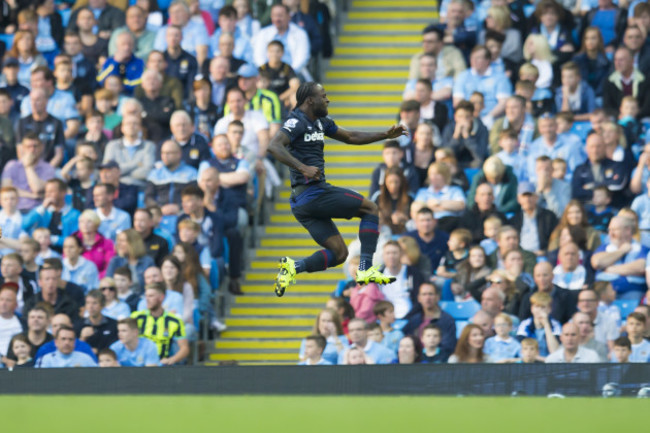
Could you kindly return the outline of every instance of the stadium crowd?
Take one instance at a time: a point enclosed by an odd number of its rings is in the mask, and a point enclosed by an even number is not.
[[[275,172],[265,155],[270,136],[280,128],[282,117],[294,104],[299,83],[318,75],[318,58],[331,55],[330,10],[326,3],[295,0],[271,1],[127,0],[6,0],[0,10],[0,169],[2,181],[0,192],[0,364],[7,367],[144,366],[184,364],[202,323],[219,332],[226,327],[216,317],[213,299],[220,285],[238,297],[244,257],[244,237]]]
[[[372,173],[370,192],[379,209],[381,236],[375,262],[382,262],[384,274],[396,277],[394,284],[358,286],[355,281],[359,247],[352,245],[347,263],[350,280],[341,282],[300,347],[301,365],[332,364],[482,362],[650,362],[650,307],[648,303],[650,276],[650,111],[650,6],[646,1],[578,0],[484,0],[443,0],[440,6],[440,21],[422,29],[422,50],[412,57],[398,118],[411,135],[384,142],[382,163]]]

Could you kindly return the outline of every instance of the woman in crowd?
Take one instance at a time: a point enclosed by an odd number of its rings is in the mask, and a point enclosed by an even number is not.
[[[632,153],[630,144],[626,142],[621,126],[612,121],[605,121],[601,127],[601,135],[606,146],[606,152],[607,158],[620,163],[625,167],[625,173],[631,173],[636,164],[634,156]]]
[[[168,255],[163,260],[161,267],[161,271],[163,279],[168,291],[174,291],[181,294],[183,298],[183,307],[182,311],[178,311],[176,314],[182,317],[183,322],[193,328],[194,320],[193,316],[195,296],[194,291],[190,283],[184,278],[180,261],[174,255]]]
[[[107,317],[117,320],[130,317],[131,310],[125,302],[118,299],[116,285],[114,279],[110,277],[104,277],[99,283],[99,288],[104,296],[106,301],[104,309],[102,310],[102,314]]]
[[[551,88],[557,78],[554,73],[553,64],[556,60],[552,53],[547,39],[542,34],[531,34],[526,39],[523,50],[524,58],[536,67],[539,73],[537,81],[535,82],[536,94],[542,90],[547,91],[552,98]]]
[[[409,194],[407,181],[403,174],[402,169],[398,167],[391,167],[386,170],[384,182],[376,195],[375,201],[379,208],[380,225],[384,226],[389,228],[392,235],[396,235],[403,234],[406,230],[406,224],[409,220],[410,208],[412,199]]]
[[[225,329],[222,323],[217,321],[212,304],[212,290],[208,278],[205,274],[201,266],[198,253],[192,245],[184,242],[180,242],[174,246],[172,253],[178,260],[181,263],[185,280],[191,285],[196,298],[198,301],[198,308],[202,315],[207,315],[212,327],[220,331]]]
[[[234,0],[232,3],[233,7],[237,10],[237,17],[238,19],[237,26],[240,30],[242,34],[252,41],[262,27],[259,21],[251,16],[250,0]]]
[[[491,271],[486,262],[486,254],[482,247],[477,245],[470,248],[468,259],[461,262],[457,267],[457,272],[451,283],[451,291],[453,295],[453,300],[458,302],[472,299],[470,288],[483,287],[486,283],[486,279]]]
[[[460,337],[458,340],[455,351],[448,359],[448,363],[480,363],[491,362],[489,355],[484,354],[483,350],[485,339],[484,332],[480,326],[473,324],[469,324],[464,327]]]
[[[97,267],[100,279],[104,277],[109,263],[111,259],[115,254],[113,242],[109,239],[107,239],[98,232],[98,228],[101,222],[99,217],[95,211],[88,209],[83,212],[80,216],[78,225],[80,229],[74,235],[82,241],[84,251],[82,256],[94,263]]]
[[[325,360],[333,364],[338,364],[338,355],[349,347],[348,339],[343,333],[340,316],[336,311],[330,308],[325,308],[317,316],[313,329],[312,334],[323,336],[326,340],[327,344],[322,356]],[[301,344],[299,355],[301,360],[304,358],[304,351],[305,339]]]
[[[580,52],[574,56],[573,60],[579,66],[582,79],[588,83],[594,91],[597,98],[602,98],[602,90],[603,84],[611,70],[611,62],[606,55],[603,39],[599,28],[595,27],[587,27],[583,35],[582,44]]]
[[[412,335],[407,335],[400,340],[398,351],[398,355],[397,364],[416,364],[422,362],[422,354],[423,348],[420,339]]]
[[[12,48],[7,52],[6,57],[12,57],[17,59],[19,64],[18,77],[18,83],[27,88],[31,88],[30,78],[32,70],[39,66],[47,66],[46,60],[37,50],[34,37],[31,32],[24,30],[20,30],[15,33]]]
[[[146,269],[155,265],[154,260],[146,254],[146,248],[139,233],[134,229],[129,229],[117,234],[115,247],[116,251],[116,255],[110,261],[107,268],[106,275],[112,278],[116,269],[123,266],[127,266],[131,269],[133,289],[136,293],[140,294],[144,293],[144,273]]]
[[[554,250],[559,248],[559,241],[560,235],[563,229],[568,226],[579,226],[585,229],[587,240],[586,246],[589,251],[594,251],[600,244],[600,233],[589,225],[586,213],[581,202],[577,200],[571,200],[567,206],[558,224],[552,233],[549,242],[549,251]]]
[[[510,13],[507,7],[503,6],[496,7],[494,6],[488,9],[485,21],[485,29],[479,35],[479,42],[485,44],[485,34],[489,29],[504,36],[504,41],[502,45],[501,56],[515,63],[519,63],[522,58],[522,37],[520,33],[517,29],[511,27],[511,23]]]
[[[417,127],[414,134],[414,160],[413,164],[419,179],[419,184],[421,188],[427,180],[427,172],[431,163],[435,161],[435,147],[440,144],[440,137],[439,132],[437,137],[434,136],[434,129],[429,123],[420,123]]]
[[[80,239],[75,236],[69,236],[64,240],[63,247],[63,266],[62,279],[73,283],[83,287],[86,293],[91,290],[99,287],[99,274],[96,265],[92,262],[81,256],[83,249],[83,245]]]
[[[579,262],[588,269],[591,269],[590,259],[592,252],[587,249],[587,232],[584,227],[577,225],[573,226],[566,226],[560,231],[558,248],[548,251],[547,258],[550,264],[555,267],[559,262],[558,258],[559,248],[569,243],[575,243],[579,249]]]
[[[402,252],[401,260],[404,265],[413,267],[419,271],[425,281],[430,279],[432,271],[430,259],[425,255],[421,253],[421,250],[415,238],[408,236],[403,236],[398,239],[398,244],[400,245]]]
[[[146,29],[150,31],[157,32],[164,24],[162,12],[159,9],[158,4],[156,0],[137,0],[135,4],[144,10],[147,20]]]

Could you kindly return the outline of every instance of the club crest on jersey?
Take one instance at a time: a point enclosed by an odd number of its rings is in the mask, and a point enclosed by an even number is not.
[[[306,133],[304,134],[304,138],[303,138],[305,142],[319,141],[323,141],[324,139],[324,134],[321,130],[321,132],[314,132],[310,134]]]
[[[283,126],[283,128],[289,130],[287,131],[291,131],[291,129],[295,128],[298,123],[298,119],[292,118],[290,119],[288,119]]]

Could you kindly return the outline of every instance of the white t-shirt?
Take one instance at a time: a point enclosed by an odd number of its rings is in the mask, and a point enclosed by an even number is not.
[[[269,129],[269,125],[265,117],[260,111],[246,110],[244,115],[241,120],[244,125],[244,133],[242,139],[241,146],[247,150],[256,154],[258,153],[259,145],[257,134],[260,131],[264,129]],[[226,134],[228,126],[233,121],[233,114],[230,113],[219,120],[215,126],[214,131],[214,136],[221,134]]]
[[[392,283],[380,286],[380,289],[388,301],[390,301],[394,306],[394,311],[396,319],[402,319],[411,309],[412,305],[408,288],[408,283],[406,275],[406,267],[404,264],[396,275],[392,275],[388,269],[384,269],[384,275],[396,277],[396,281]]]
[[[0,316],[0,356],[5,356],[8,351],[10,341],[13,336],[23,331],[22,327],[18,318],[14,315],[9,319],[5,319]]]

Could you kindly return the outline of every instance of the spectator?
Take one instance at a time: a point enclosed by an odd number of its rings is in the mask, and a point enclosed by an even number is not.
[[[536,34],[540,34],[548,39],[551,51],[562,58],[575,51],[572,40],[571,29],[566,25],[565,12],[568,12],[562,5],[553,1],[545,1],[537,4],[534,15],[535,19],[539,24],[532,29],[532,33]],[[571,23],[572,16],[567,20]]]
[[[219,9],[218,18],[218,28],[210,38],[210,55],[215,56],[224,55],[221,51],[219,42],[222,35],[229,35],[233,40],[233,45],[232,54],[235,58],[240,59],[245,62],[252,62],[253,58],[253,49],[251,43],[252,39],[252,35],[248,35],[237,26],[237,10],[233,7],[228,5]]]
[[[69,30],[75,31],[79,30],[77,22],[79,15],[81,15],[81,11],[91,11],[94,16],[96,16],[97,24],[98,36],[104,39],[109,39],[113,31],[124,25],[125,21],[125,15],[123,11],[115,7],[108,4],[107,0],[88,0],[87,7],[78,9],[71,14],[68,26]]]
[[[168,9],[169,17],[169,24],[165,25],[158,30],[156,36],[154,43],[154,49],[163,52],[167,49],[166,31],[168,27],[175,26],[182,29],[181,47],[186,51],[195,57],[200,66],[208,56],[209,44],[209,37],[205,25],[202,20],[192,20],[190,14],[189,8],[186,3],[176,0],[171,3]]]
[[[572,316],[576,310],[577,294],[574,296],[574,292],[562,289],[554,284],[553,266],[548,262],[540,262],[535,265],[533,276],[535,284],[535,288],[531,291],[522,294],[519,313],[520,321],[530,317],[531,306],[531,296],[535,293],[539,292],[546,293],[551,296],[551,317],[561,323],[566,323]]]
[[[97,363],[88,355],[82,352],[75,350],[75,332],[71,327],[65,326],[61,326],[55,336],[55,340],[56,350],[41,357],[37,362],[36,368],[79,367],[96,367]]]
[[[79,231],[73,234],[83,241],[84,249],[83,257],[94,263],[98,268],[100,279],[104,276],[108,263],[115,253],[112,240],[106,238],[97,231],[101,222],[100,218],[94,210],[86,210],[79,216]]]
[[[616,51],[614,57],[614,71],[603,84],[603,108],[613,114],[618,115],[623,97],[628,96],[632,96],[637,99],[640,108],[639,117],[645,117],[650,115],[650,98],[648,98],[648,81],[641,71],[636,68],[634,62],[634,56],[628,48],[624,47],[619,47]]]
[[[561,66],[561,75],[562,87],[556,92],[555,99],[555,103],[558,111],[567,112],[572,112],[576,121],[582,121],[589,120],[590,114],[595,108],[596,104],[594,90],[581,78],[579,66],[573,62],[568,62]]]
[[[166,75],[177,78],[181,82],[183,89],[183,97],[188,100],[193,93],[193,86],[195,78],[198,72],[198,64],[196,58],[181,47],[183,37],[181,28],[173,25],[167,27],[166,34],[167,49],[163,53],[165,62],[167,66],[165,73]]]
[[[128,304],[119,299],[118,296],[116,284],[114,279],[110,277],[105,277],[100,282],[98,287],[105,298],[105,305],[101,312],[103,316],[116,320],[119,320],[130,316],[131,310]]]
[[[512,23],[509,10],[507,6],[498,6],[494,5],[487,10],[487,15],[485,19],[485,30],[480,32],[478,38],[479,44],[488,45],[488,34],[492,33],[498,35],[502,38],[501,42],[502,46],[500,50],[502,58],[510,63],[519,63],[522,59],[522,40],[521,33],[516,29],[511,27]],[[498,58],[492,57],[493,62]],[[505,73],[505,70],[500,71]],[[494,36],[490,35],[494,39]]]
[[[19,84],[29,89],[30,87],[30,74],[33,69],[42,66],[47,65],[45,58],[39,52],[35,43],[35,36],[31,31],[25,30],[19,30],[14,35],[12,47],[7,53],[8,58],[16,59],[18,68],[17,79]]]
[[[153,232],[153,217],[150,211],[144,208],[139,208],[134,214],[133,223],[133,227],[141,237],[144,243],[146,255],[150,256],[158,267],[161,263],[163,258],[169,253],[169,245],[165,239]]]
[[[133,289],[132,278],[132,274],[128,266],[124,266],[116,269],[113,276],[117,293],[117,299],[125,303],[129,306],[130,312],[137,310],[137,306],[140,298]],[[153,267],[149,269],[157,269],[159,273],[159,268]],[[104,278],[110,278],[109,276]]]
[[[592,276],[580,262],[580,251],[577,245],[573,242],[569,242],[560,247],[558,256],[559,260],[559,264],[554,268],[553,272],[554,276],[553,283],[562,289],[575,290],[581,290],[588,287],[592,280]]]
[[[103,162],[105,164],[114,161],[118,164],[121,171],[121,182],[128,185],[133,185],[137,187],[144,187],[146,178],[149,173],[153,168],[155,159],[155,144],[142,138],[142,122],[141,118],[134,115],[126,115],[123,119],[121,129],[123,137],[109,142],[106,147]]]
[[[163,93],[163,77],[157,70],[147,69],[142,75],[142,87],[143,93],[139,98],[145,111],[143,112],[144,120],[155,125],[158,128],[166,135],[170,135],[169,124],[172,114],[176,106],[174,100]]]
[[[172,114],[170,122],[170,127],[172,134],[171,139],[180,146],[182,155],[182,161],[193,168],[198,169],[201,161],[207,160],[211,157],[210,148],[207,141],[203,135],[194,132],[194,126],[192,122],[192,118],[185,111],[179,110]]]
[[[329,308],[325,308],[317,316],[312,333],[312,335],[318,335],[326,339],[326,345],[322,354],[322,358],[331,364],[337,364],[339,358],[349,346],[346,336],[344,335],[340,317],[336,311]],[[300,357],[301,361],[306,360],[305,348],[307,340],[303,339],[300,350]]]
[[[451,363],[476,363],[493,362],[492,358],[483,352],[485,340],[484,332],[480,326],[473,324],[469,324],[464,327],[457,344],[454,353],[449,357],[448,362]]]
[[[477,186],[475,192],[474,201],[463,214],[459,222],[459,226],[470,230],[474,243],[481,242],[487,235],[484,231],[484,225],[488,219],[495,217],[504,224],[506,221],[505,215],[498,211],[494,203],[494,189],[489,183],[485,182]]]
[[[63,252],[64,254],[62,279],[69,281],[82,287],[86,293],[99,287],[99,279],[97,267],[94,263],[81,256],[84,248],[81,240],[77,237],[72,235],[65,238],[63,245]]]
[[[447,105],[433,99],[433,86],[430,80],[424,78],[418,80],[415,84],[412,99],[417,101],[420,105],[420,120],[435,127],[437,135],[439,135],[439,131],[442,131],[448,121],[449,113],[449,109]]]
[[[597,98],[602,98],[603,94],[603,85],[611,68],[611,63],[606,55],[603,38],[599,28],[591,26],[585,29],[582,38],[582,46],[580,52],[574,56],[573,60],[578,66],[580,71],[580,75],[594,91]]]
[[[521,247],[533,253],[539,257],[545,256],[548,245],[548,241],[551,234],[558,222],[557,218],[554,213],[538,206],[538,197],[533,184],[529,182],[521,182],[518,186],[518,202],[522,209],[511,218],[511,224],[519,233]]]
[[[521,252],[524,264],[523,271],[532,275],[536,260],[534,254],[525,250],[520,247],[520,241],[518,232],[513,226],[504,226],[499,229],[497,237],[498,248],[493,253],[488,256],[488,266],[493,269],[503,269],[505,256],[508,251],[514,250],[518,250]]]
[[[102,315],[102,311],[105,306],[105,298],[100,290],[95,289],[88,292],[86,296],[85,310],[88,315],[79,326],[79,339],[88,343],[92,348],[95,353],[107,348],[117,340],[117,321]]]
[[[599,359],[598,362],[607,362],[608,358],[608,349],[606,344],[596,341],[594,337],[594,327],[590,317],[586,313],[576,312],[573,318],[572,323],[576,324],[578,328],[578,334],[580,347],[583,347],[592,350],[597,353]]]
[[[481,170],[474,176],[470,190],[467,197],[468,208],[472,208],[475,202],[474,198],[478,185],[488,182],[493,188],[493,192],[498,187],[498,193],[495,198],[495,205],[498,211],[505,213],[517,211],[519,206],[516,201],[517,179],[510,167],[504,165],[498,157],[492,156],[485,161]]]
[[[48,96],[43,88],[36,88],[30,93],[31,113],[25,117],[21,118],[16,126],[16,140],[21,142],[26,133],[32,132],[37,135],[44,145],[43,156],[44,160],[54,167],[59,167],[63,159],[63,151],[64,141],[63,126],[60,120],[48,113],[47,108]]]
[[[0,268],[2,275],[0,278],[1,284],[11,284],[15,286],[17,297],[17,311],[22,311],[23,308],[26,302],[30,300],[38,288],[35,282],[24,276],[22,272],[24,262],[21,256],[16,253],[10,253],[2,257],[2,261]]]
[[[489,135],[489,147],[492,154],[499,152],[499,140],[502,132],[506,130],[511,130],[517,134],[520,148],[524,149],[528,148],[533,141],[539,135],[536,122],[532,115],[526,111],[526,100],[522,97],[518,95],[514,95],[507,98],[505,104],[505,115],[496,119]]]
[[[58,287],[60,275],[59,271],[53,268],[47,268],[43,267],[39,273],[39,285],[41,292],[37,293],[26,302],[23,311],[23,315],[28,314],[32,307],[43,301],[49,304],[53,309],[55,314],[65,314],[74,321],[79,317],[79,305],[74,299],[74,295],[72,296],[67,293],[62,288]]]
[[[85,57],[82,51],[83,47],[79,34],[68,29],[64,35],[63,53],[70,57],[72,65],[72,72],[73,78],[80,80],[86,83],[95,83],[97,73],[95,63],[91,60]]]
[[[416,268],[401,263],[402,251],[400,244],[396,241],[388,241],[383,245],[382,252],[382,259],[384,266],[380,268],[382,272],[388,275],[396,277],[396,281],[389,284],[382,285],[380,291],[386,299],[393,304],[396,318],[401,319],[405,318],[412,309],[416,303],[416,297],[417,289],[423,281],[423,277]],[[354,305],[351,298],[352,305]]]
[[[409,219],[410,207],[413,200],[408,191],[407,186],[407,181],[400,167],[391,167],[386,170],[385,177],[386,178],[380,190],[375,193],[372,198],[378,206],[379,210],[380,226],[389,228],[391,234],[396,235],[403,234],[406,230],[406,224]]]
[[[115,207],[123,210],[132,215],[137,206],[138,194],[138,188],[134,185],[120,182],[121,174],[120,166],[115,160],[111,160],[99,165],[99,183],[114,185],[115,193],[112,200]],[[92,196],[93,188],[89,188],[90,196],[87,200],[88,207],[94,207]]]
[[[298,365],[333,365],[329,361],[325,360],[322,355],[327,345],[326,339],[320,335],[309,335],[304,341],[304,360],[299,362]]]
[[[399,344],[397,364],[412,364],[421,363],[423,358],[423,348],[419,338],[411,335],[407,335],[401,339]]]
[[[108,58],[104,63],[97,77],[97,82],[103,87],[105,79],[109,76],[116,75],[121,77],[125,93],[130,96],[136,87],[142,82],[142,77],[144,69],[144,62],[134,55],[135,45],[135,40],[133,35],[129,32],[122,32],[116,38],[116,50],[113,56]]]
[[[447,242],[449,237],[447,233],[436,228],[436,221],[431,210],[426,207],[422,207],[417,213],[415,220],[416,229],[405,234],[414,238],[417,242],[420,248],[421,252],[429,258],[431,265],[431,269],[437,269],[440,261],[448,249]]]
[[[588,223],[587,214],[579,201],[575,200],[571,200],[564,210],[564,212],[557,226],[551,235],[549,242],[549,251],[556,250],[560,245],[560,239],[563,231],[568,228],[570,233],[572,227],[584,229],[586,242],[585,249],[591,251],[595,250],[600,244],[600,235],[597,230],[593,229]]]
[[[108,48],[108,55],[113,56],[117,50],[117,40],[119,35],[123,33],[128,32],[132,34],[135,40],[135,46],[134,55],[140,59],[145,60],[152,50],[156,34],[152,31],[146,28],[146,23],[147,13],[140,7],[136,5],[132,5],[126,9],[125,18],[125,26],[115,29],[111,32]]]
[[[423,186],[427,178],[427,174],[430,164],[436,160],[434,151],[436,146],[441,143],[441,137],[436,129],[437,135],[434,136],[434,127],[426,123],[422,123],[417,126],[414,136],[413,163],[413,168],[417,175],[418,183],[418,188]]]
[[[542,208],[546,209],[554,213],[557,218],[561,218],[565,209],[567,208],[570,198],[570,186],[566,181],[554,178],[552,175],[552,162],[551,158],[545,155],[541,155],[536,158],[535,165],[536,183],[536,193],[539,198],[538,205]]]
[[[121,366],[130,367],[153,367],[161,365],[156,344],[147,338],[139,337],[138,324],[136,320],[132,318],[125,318],[117,321],[117,332],[119,340],[111,344],[110,349],[114,351]]]
[[[474,91],[478,91],[482,93],[485,99],[485,106],[481,113],[481,120],[487,127],[491,127],[495,119],[504,113],[506,99],[512,94],[512,87],[510,82],[504,74],[500,74],[490,69],[491,56],[489,51],[483,46],[478,46],[473,48],[470,58],[471,69],[464,71],[455,79],[453,92],[454,106],[457,107],[461,100],[468,100]]]
[[[422,51],[416,54],[411,58],[409,72],[409,80],[413,80],[421,78],[427,78],[417,74],[420,72],[420,62],[424,54],[435,55],[437,61],[436,78],[441,79],[447,77],[455,77],[467,68],[466,62],[462,52],[452,44],[447,44],[443,42],[445,36],[444,31],[434,24],[426,27],[422,32]]]
[[[290,21],[290,12],[288,6],[275,4],[271,8],[271,18],[272,24],[261,29],[259,33],[255,36],[255,40],[253,46],[253,59],[256,66],[260,67],[268,61],[266,54],[266,50],[269,42],[274,39],[279,39],[286,41],[285,46],[285,55],[282,60],[291,66],[296,73],[303,76],[307,81],[311,81],[311,76],[307,68],[307,64],[310,58],[310,43],[308,35],[301,27]]]
[[[496,335],[485,340],[484,349],[485,354],[489,356],[496,362],[502,362],[521,357],[521,346],[520,342],[510,336],[513,325],[512,319],[508,314],[500,313],[494,318],[494,327]]]
[[[26,338],[30,346],[29,358],[35,359],[38,351],[43,345],[53,340],[52,336],[48,331],[51,315],[51,308],[46,304],[41,303],[34,306],[27,315],[27,327],[25,331],[19,334]],[[10,346],[6,356],[0,360],[8,367],[12,367],[18,358],[13,349],[13,346]]]
[[[17,306],[17,292],[12,283],[0,285],[0,362],[4,363],[7,357],[11,339],[16,334],[23,332],[23,327],[18,317],[15,313]]]
[[[267,47],[267,52],[268,62],[259,67],[261,77],[269,81],[268,89],[276,94],[283,105],[283,111],[285,111],[293,106],[297,90],[300,84],[300,81],[295,72],[290,65],[282,61],[285,51],[284,44],[278,40],[272,40]]]
[[[440,293],[436,287],[431,283],[427,282],[423,282],[419,287],[417,300],[419,305],[412,309],[410,313],[404,318],[408,320],[402,331],[406,335],[411,334],[418,335],[422,334],[421,330],[430,323],[438,326],[441,330],[442,337],[440,345],[441,350],[451,354],[456,344],[456,327],[454,319],[439,307]]]
[[[451,186],[451,175],[449,167],[442,163],[436,162],[431,164],[428,171],[429,181],[429,188],[420,188],[415,200],[424,204],[434,212],[434,216],[443,231],[448,231],[452,230],[456,225],[461,212],[465,207],[465,197],[463,191],[457,186]]]
[[[44,197],[43,202],[28,213],[23,219],[23,229],[28,233],[33,233],[36,228],[48,228],[50,232],[50,239],[51,243],[59,252],[63,244],[64,240],[78,229],[78,220],[80,213],[77,209],[73,208],[65,203],[67,190],[67,185],[59,179],[52,178],[46,181],[44,187]]]
[[[643,150],[639,156],[638,163],[632,172],[630,186],[630,191],[636,195],[641,194],[645,194],[648,192],[647,183],[650,178],[650,143],[644,146]]]
[[[598,28],[602,35],[604,46],[610,48],[618,45],[626,27],[627,23],[627,10],[614,5],[611,0],[602,0],[589,10],[589,6],[594,4],[587,2],[582,5],[581,13],[585,15],[582,22],[582,28],[586,28],[589,26],[594,26]]]
[[[358,318],[353,318],[348,325],[349,335],[351,343],[351,348],[357,347],[362,348],[367,355],[371,358],[374,363],[379,364],[389,364],[393,362],[395,358],[394,354],[384,346],[380,344],[368,339],[367,323],[363,320]],[[345,356],[345,352],[340,352],[338,359],[338,364],[342,364]]]
[[[149,53],[146,59],[145,69],[154,71],[159,73],[162,80],[162,85],[159,92],[161,97],[169,98],[173,101],[174,109],[178,109],[182,106],[184,94],[183,84],[175,77],[167,74],[167,64],[165,58],[164,53],[159,51],[154,50]],[[134,97],[144,103],[151,96],[144,89],[144,83],[142,83],[134,89]]]
[[[631,352],[631,344],[630,340],[626,337],[620,337],[614,341],[614,348],[612,352],[612,358],[616,357],[615,358],[617,363],[628,363]]]
[[[395,321],[395,311],[392,303],[388,301],[382,300],[376,303],[373,308],[373,313],[377,318],[378,324],[383,335],[382,342],[386,347],[395,353],[397,353],[399,342],[404,335],[401,331],[393,328],[393,325]]]
[[[599,313],[598,308],[599,298],[596,292],[591,289],[587,289],[579,292],[577,306],[579,311],[588,314],[594,326],[594,337],[597,341],[607,345],[608,349],[611,351],[615,339],[620,336],[617,323],[611,316],[604,313]]]
[[[369,196],[372,197],[377,193],[384,184],[387,170],[394,167],[402,169],[403,174],[406,179],[409,193],[414,194],[417,192],[420,183],[416,172],[410,163],[404,163],[405,157],[404,150],[400,147],[400,143],[396,140],[387,140],[384,144],[382,152],[382,156],[383,162],[374,169],[371,178]]]
[[[579,346],[579,331],[578,326],[572,323],[566,323],[562,328],[560,339],[562,345],[555,351],[546,358],[546,363],[592,363],[599,362],[598,354],[595,351]]]
[[[35,362],[31,355],[31,350],[32,346],[26,336],[22,334],[17,334],[13,336],[10,342],[10,346],[11,350],[15,353],[16,361],[12,363],[11,368],[27,368],[35,366]]]
[[[176,314],[184,320],[187,335],[193,335],[195,331],[193,317],[193,311],[195,302],[198,292],[198,286],[195,294],[194,288],[189,282],[185,280],[182,270],[182,266],[179,260],[173,255],[168,255],[163,261],[161,268],[162,277],[168,292],[174,291],[182,295],[183,303],[182,309],[174,310],[170,310],[170,312]]]
[[[630,340],[631,346],[631,352],[629,356],[629,362],[650,362],[650,342],[649,342],[643,338],[647,320],[647,318],[643,313],[633,312],[627,316],[625,329],[626,329],[628,339]],[[612,361],[617,361],[617,356],[615,350],[612,353]]]
[[[101,221],[98,230],[104,237],[114,242],[116,234],[131,227],[131,216],[126,212],[113,206],[113,198],[115,194],[115,190],[113,185],[99,183],[93,189],[93,200],[96,207],[94,210]]]
[[[51,330],[54,336],[56,336],[58,331],[62,327],[69,327],[74,330],[72,322],[68,316],[64,314],[55,314],[51,320]],[[54,339],[42,345],[34,357],[37,366],[39,364],[40,360],[44,355],[55,352],[57,348]],[[96,362],[97,358],[91,347],[86,343],[75,337],[74,344],[74,350],[85,353]]]
[[[456,268],[456,273],[451,284],[450,289],[456,302],[461,302],[471,299],[472,287],[476,285],[483,285],[491,271],[487,266],[486,262],[487,258],[485,252],[481,246],[475,245],[469,249],[467,260],[460,262]]]
[[[541,291],[534,294],[530,297],[530,311],[532,316],[526,319],[521,322],[517,331],[517,337],[520,341],[526,338],[532,338],[537,339],[540,355],[545,357],[557,350],[559,346],[557,338],[562,333],[560,323],[551,317],[552,307],[552,297],[547,293]]]
[[[145,286],[146,310],[136,311],[131,315],[137,322],[140,335],[151,340],[157,344],[161,364],[166,365],[173,365],[183,362],[189,354],[189,344],[186,337],[184,325],[182,319],[175,314],[166,311],[162,305],[165,295],[166,290],[164,284],[160,283],[155,283]],[[178,346],[177,350],[173,353],[174,344]]]
[[[453,149],[457,160],[462,168],[473,167],[478,167],[482,165],[488,153],[488,132],[481,120],[473,116],[474,107],[472,103],[465,101],[461,101],[456,104],[454,116],[454,122],[447,124],[443,132],[442,139],[445,144]]]
[[[445,44],[452,44],[460,49],[465,57],[469,56],[470,51],[476,43],[477,34],[476,33],[476,28],[474,24],[466,25],[465,20],[471,13],[466,3],[456,0],[452,0],[447,4],[446,11],[444,15],[444,23],[437,26],[444,31],[444,38],[442,39]]]
[[[143,293],[145,287],[144,274],[147,269],[155,265],[154,261],[146,252],[146,247],[139,233],[134,229],[127,229],[118,234],[116,238],[115,250],[116,255],[111,258],[106,271],[106,275],[110,277],[114,276],[116,269],[123,266],[128,266],[132,273],[131,278],[132,282],[137,288],[137,293]]]
[[[291,22],[292,22],[302,28],[308,35],[310,42],[310,50],[312,57],[316,57],[323,49],[323,39],[319,26],[314,18],[309,14],[303,13],[300,8],[301,6],[299,0],[282,0],[282,4],[286,5],[289,10],[291,17]]]

